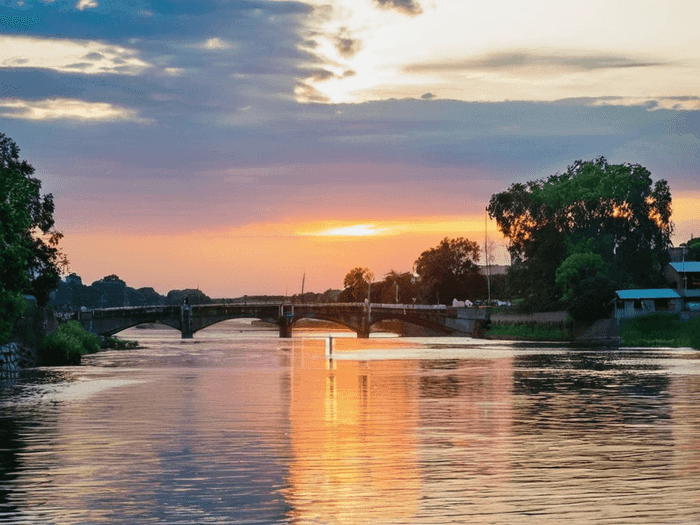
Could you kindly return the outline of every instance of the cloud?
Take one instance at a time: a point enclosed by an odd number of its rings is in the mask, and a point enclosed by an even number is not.
[[[37,101],[30,101],[19,99],[0,99],[0,107],[5,109],[0,116],[15,119],[40,121],[47,120],[71,120],[87,122],[101,122],[130,121],[142,124],[152,123],[149,119],[140,118],[137,111],[102,102],[90,102],[74,99],[59,98]]]
[[[663,67],[671,64],[664,62],[642,61],[627,57],[613,56],[549,54],[541,54],[517,51],[518,52],[503,52],[487,54],[474,59],[415,64],[405,67],[404,71],[408,73],[424,73],[488,71],[500,71],[527,75],[547,73],[558,73],[564,71],[585,71],[655,67]]]
[[[208,40],[196,46],[201,49],[214,50],[226,50],[231,49],[235,46],[228,42],[217,37],[206,39]]]
[[[298,82],[294,89],[294,93],[297,100],[302,103],[330,103],[331,101],[329,97],[313,87],[303,82]]]
[[[335,47],[341,57],[346,58],[351,58],[361,49],[361,43],[359,40],[351,38],[347,29],[348,28],[341,28],[340,32],[335,38]]]
[[[10,36],[0,36],[0,68],[34,68],[55,70],[61,72],[87,74],[104,74],[137,75],[150,66],[138,57],[136,51],[124,47],[87,40],[52,39],[40,37]]]
[[[625,107],[638,106],[646,107],[648,111],[664,110],[685,111],[700,111],[700,97],[690,96],[688,97],[605,97],[592,100],[589,105],[596,107],[605,106],[623,106]]]
[[[423,13],[422,9],[418,3],[413,0],[374,0],[377,5],[382,8],[391,10],[395,10],[403,14],[414,16]]]
[[[94,8],[98,7],[98,2],[95,0],[79,0],[75,7],[79,10],[81,11],[85,9]]]

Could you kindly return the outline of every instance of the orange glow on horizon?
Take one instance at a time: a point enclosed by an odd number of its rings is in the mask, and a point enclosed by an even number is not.
[[[469,232],[483,230],[484,226],[483,218],[471,216],[462,217],[446,216],[437,216],[433,217],[411,217],[405,219],[361,222],[341,221],[302,222],[294,230],[295,235],[306,236],[331,237],[391,236],[395,235],[429,233],[442,233],[446,236],[464,236],[464,232]],[[489,232],[495,231],[495,225],[490,225]]]

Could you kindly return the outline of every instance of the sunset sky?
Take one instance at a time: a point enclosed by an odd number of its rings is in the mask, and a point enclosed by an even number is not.
[[[87,283],[115,273],[133,287],[152,286],[159,292],[198,287],[212,297],[298,293],[305,273],[307,292],[342,287],[343,276],[354,266],[368,266],[379,279],[390,270],[409,271],[419,254],[447,237],[465,236],[484,244],[484,210],[491,196],[512,184],[559,173],[575,160],[605,156],[611,162],[641,163],[670,184],[674,199],[675,244],[700,234],[700,31],[700,3],[695,0],[591,0],[587,2],[425,0],[179,1],[99,0],[0,0],[0,131],[15,140],[56,202],[55,217],[71,267]],[[488,226],[499,264],[506,261],[505,244],[491,222]]]

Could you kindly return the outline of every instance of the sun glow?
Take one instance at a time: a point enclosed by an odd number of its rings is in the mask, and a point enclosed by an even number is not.
[[[478,231],[483,229],[483,219],[451,217],[433,217],[419,219],[358,223],[336,222],[325,222],[304,224],[296,228],[295,234],[299,236],[330,237],[357,237],[380,236],[392,236],[406,234],[432,233],[441,232],[447,234],[462,234],[466,231]]]
[[[374,227],[374,225],[368,224],[360,224],[335,228],[334,228],[315,233],[314,235],[321,236],[368,236],[380,234],[381,230]]]

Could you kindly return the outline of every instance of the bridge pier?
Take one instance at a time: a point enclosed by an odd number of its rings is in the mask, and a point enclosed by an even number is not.
[[[287,321],[286,319],[282,319],[279,324],[279,338],[292,338],[292,323]]]
[[[185,304],[181,306],[181,339],[188,339],[193,338],[192,321],[192,311],[189,305]]]

